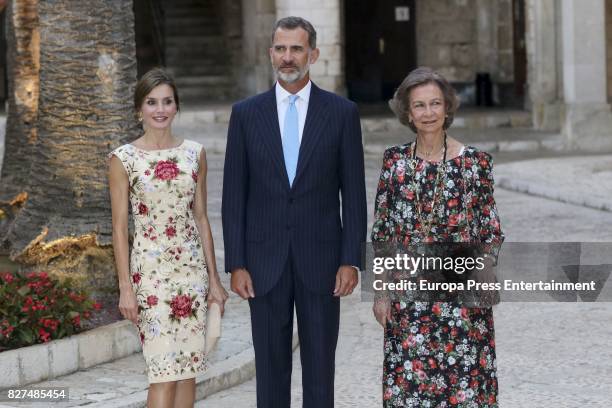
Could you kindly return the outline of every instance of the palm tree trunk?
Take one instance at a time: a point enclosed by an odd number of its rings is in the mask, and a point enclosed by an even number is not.
[[[8,228],[27,197],[26,187],[29,174],[31,150],[37,140],[37,124],[39,89],[39,39],[37,0],[10,0],[6,10],[8,26],[7,35],[8,100],[8,113],[0,185],[0,238],[5,236]],[[4,247],[4,253],[8,248]]]
[[[136,59],[134,33],[134,18],[131,0],[46,0],[39,3],[40,37],[40,90],[38,124],[38,140],[30,155],[31,165],[28,189],[29,198],[12,225],[8,235],[11,245],[11,259],[26,265],[44,266],[46,270],[78,278],[99,289],[115,287],[114,265],[112,261],[110,204],[107,186],[107,153],[114,147],[135,137],[137,129],[133,113],[132,98],[136,77]]]

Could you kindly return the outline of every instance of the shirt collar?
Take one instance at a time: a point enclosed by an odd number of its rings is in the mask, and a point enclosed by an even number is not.
[[[275,91],[277,103],[284,102],[288,99],[291,94],[276,81]],[[297,99],[304,101],[307,105],[309,100],[311,88],[313,83],[309,80],[305,86],[296,94],[299,98]]]

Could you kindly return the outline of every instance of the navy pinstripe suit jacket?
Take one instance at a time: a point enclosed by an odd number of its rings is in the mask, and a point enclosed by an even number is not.
[[[313,84],[300,149],[295,179],[291,188],[285,168],[274,89],[239,102],[233,106],[229,126],[224,171],[222,213],[226,272],[242,266],[250,272],[256,296],[265,294],[275,285],[286,266],[290,247],[295,264],[296,273],[308,288],[319,293],[332,293],[335,283],[335,276],[339,265],[352,265],[361,267],[361,244],[365,239],[367,226],[363,148],[358,110],[354,103],[332,93],[322,90]]]

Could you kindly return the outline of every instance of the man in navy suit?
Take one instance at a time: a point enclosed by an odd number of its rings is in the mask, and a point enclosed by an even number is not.
[[[316,33],[310,22],[298,17],[288,17],[277,21],[273,34],[270,58],[278,80],[271,90],[239,102],[233,106],[229,127],[224,172],[222,213],[226,268],[231,274],[231,289],[242,297],[249,300],[255,353],[258,408],[289,408],[292,359],[292,340],[294,305],[296,309],[302,368],[304,407],[315,408],[333,407],[335,355],[339,327],[340,305],[339,298],[351,294],[358,281],[358,270],[361,265],[361,246],[366,234],[366,207],[363,151],[358,110],[354,103],[319,88],[309,80],[309,66],[317,61]]]

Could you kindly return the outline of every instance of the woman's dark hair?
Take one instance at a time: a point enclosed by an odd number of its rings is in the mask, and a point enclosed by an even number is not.
[[[416,133],[417,129],[413,123],[409,120],[410,98],[410,94],[413,88],[432,83],[436,85],[442,92],[445,104],[445,109],[446,117],[443,127],[445,130],[449,128],[453,122],[455,113],[459,105],[459,102],[454,89],[446,79],[440,74],[428,67],[419,67],[410,72],[397,89],[393,97],[389,102],[389,106],[402,124],[409,127]]]
[[[134,94],[134,108],[137,113],[141,108],[146,96],[155,88],[160,85],[166,84],[172,88],[175,104],[176,102],[177,111],[180,110],[179,97],[176,85],[174,80],[168,72],[161,68],[153,68],[144,74],[137,83]]]

